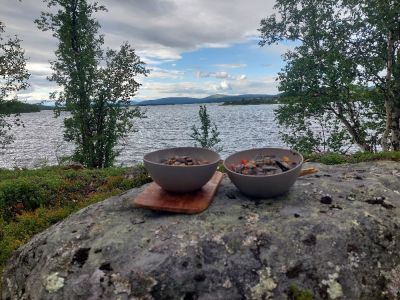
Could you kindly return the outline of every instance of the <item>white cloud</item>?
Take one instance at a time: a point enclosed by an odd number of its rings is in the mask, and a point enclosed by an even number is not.
[[[260,49],[262,49],[270,54],[277,54],[282,55],[288,51],[293,51],[297,45],[294,43],[291,44],[274,44],[270,45],[267,47],[263,47]],[[255,44],[255,45],[251,47],[257,48],[255,47],[260,48],[259,46]]]
[[[232,89],[230,84],[226,81],[222,81],[217,87],[216,90],[218,91],[223,90],[221,91],[230,90]]]
[[[193,82],[164,83],[156,82],[145,82],[137,95],[139,99],[148,100],[164,97],[176,96],[205,97],[217,93],[222,93],[231,95],[246,94],[276,94],[278,91],[276,87],[276,78],[273,76],[268,76],[266,77],[260,77],[249,79],[248,77],[246,80],[224,81],[217,83],[210,81],[205,82],[201,81]]]
[[[219,79],[238,80],[242,80],[246,79],[246,75],[235,76],[230,74],[229,73],[224,71],[216,72],[208,72],[199,71],[195,72],[196,77],[200,79],[201,78],[209,78],[213,77]]]
[[[246,64],[238,63],[234,63],[230,64],[215,64],[216,67],[223,68],[242,68],[247,66]]]
[[[243,41],[252,36],[258,36],[257,28],[259,28],[260,20],[271,13],[275,1],[255,0],[244,1],[240,0],[223,1],[207,0],[113,0],[99,1],[108,8],[108,12],[100,12],[95,15],[103,27],[99,30],[105,34],[106,45],[116,48],[124,41],[130,42],[144,56],[163,59],[179,59],[182,51],[190,51],[204,47],[227,47],[234,43]],[[13,0],[2,0],[2,6],[0,17],[10,29],[19,34],[26,43],[27,52],[35,51],[43,46],[47,49],[45,52],[37,51],[45,56],[49,56],[48,45],[53,49],[57,43],[50,32],[40,32],[32,21],[40,15],[40,11],[49,10],[41,0],[27,0],[20,2]]]
[[[30,61],[28,61],[26,66],[29,71],[31,74],[48,76],[49,75],[53,72],[52,71],[50,63],[28,62]]]
[[[169,79],[183,79],[184,73],[184,71],[176,70],[169,70],[156,67],[152,66],[154,67],[150,67],[150,73],[148,77],[149,78]]]
[[[204,0],[100,0],[101,4],[105,4],[109,11],[105,13],[101,12],[95,15],[101,25],[100,33],[105,34],[105,40],[106,46],[117,49],[122,42],[127,41],[132,44],[143,60],[152,68],[166,62],[175,62],[182,58],[182,52],[194,51],[202,47],[221,48],[228,47],[233,44],[257,37],[260,20],[272,13],[274,1],[256,0],[234,0],[226,1]],[[45,77],[51,74],[48,61],[54,59],[54,51],[57,46],[57,40],[48,32],[40,32],[32,21],[40,16],[40,12],[48,10],[46,4],[39,0],[25,0],[20,2],[13,0],[1,0],[0,20],[4,21],[10,34],[17,34],[23,40],[22,45],[26,51],[26,56],[30,59],[28,67],[32,74],[30,81],[32,86],[29,92],[25,92],[24,97],[29,95],[30,99],[48,98],[48,93],[55,88],[53,83],[49,83]],[[251,81],[223,72],[227,69],[247,67],[245,63],[215,64],[221,70],[209,76],[219,79],[232,80],[239,82]],[[179,74],[172,70],[159,69],[154,71],[150,78],[170,78],[180,80],[184,74]],[[200,82],[195,90],[197,94],[214,91],[211,82],[206,89],[198,89],[204,82]],[[177,91],[190,94],[191,89],[182,89]],[[153,96],[160,95],[160,91],[155,88]],[[142,93],[150,97],[152,91],[148,90]],[[279,50],[271,47],[280,53],[284,49],[278,46]],[[234,92],[234,85],[229,82]]]

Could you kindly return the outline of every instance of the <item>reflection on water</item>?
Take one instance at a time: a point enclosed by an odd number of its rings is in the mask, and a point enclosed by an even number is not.
[[[121,152],[115,164],[129,166],[141,161],[144,154],[151,151],[168,147],[185,146],[194,146],[194,141],[190,137],[192,124],[199,125],[198,114],[199,105],[170,105],[147,107],[147,118],[135,120],[135,124],[139,131],[131,134],[120,144]],[[52,111],[43,111],[39,113],[22,114],[22,118],[26,128],[13,128],[15,142],[7,147],[0,155],[0,168],[25,167],[33,167],[41,163],[52,164],[57,164],[57,158],[73,153],[72,152],[74,146],[63,141],[63,125],[62,118],[54,118]],[[279,136],[277,127],[274,121],[274,110],[278,105],[221,106],[217,104],[209,104],[208,111],[213,121],[217,124],[222,142],[223,150],[220,154],[224,158],[228,155],[237,151],[255,147],[274,146],[284,146]]]

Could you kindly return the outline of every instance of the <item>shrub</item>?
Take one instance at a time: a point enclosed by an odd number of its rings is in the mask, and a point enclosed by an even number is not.
[[[0,274],[8,259],[17,248],[27,242],[31,237],[63,219],[72,213],[82,208],[123,192],[131,188],[143,185],[151,180],[143,166],[139,165],[132,168],[87,169],[79,170],[66,170],[60,167],[52,167],[36,170],[0,170]],[[22,203],[23,207],[16,207],[17,203]]]
[[[192,134],[189,136],[196,142],[195,146],[197,147],[198,145],[203,148],[212,149],[218,152],[223,151],[222,147],[217,145],[222,141],[219,137],[220,134],[217,127],[215,123],[212,123],[209,115],[207,111],[207,107],[200,104],[199,113],[199,117],[201,124],[200,129],[193,125],[192,128]]]

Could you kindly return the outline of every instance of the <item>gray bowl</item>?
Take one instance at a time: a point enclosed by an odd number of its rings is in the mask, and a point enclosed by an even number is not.
[[[238,152],[225,159],[224,166],[230,179],[237,188],[243,193],[251,197],[266,198],[277,196],[283,194],[288,191],[295,182],[300,173],[303,161],[302,155],[296,151],[282,148],[259,148],[257,149],[252,149]],[[290,160],[296,162],[297,166],[290,170],[279,174],[259,176],[251,175],[245,175],[234,172],[228,167],[233,164],[238,164],[243,159],[252,160],[258,155],[272,156],[274,155],[278,157],[288,156]]]
[[[199,189],[209,181],[217,169],[220,157],[216,152],[208,149],[192,147],[179,147],[160,150],[149,153],[144,156],[144,163],[145,167],[154,181],[164,189],[171,192],[183,193],[186,192],[191,192]],[[206,160],[210,162],[208,164],[192,166],[179,166],[167,165],[160,162],[164,159],[168,159],[174,156],[184,156],[184,155],[192,157],[194,159]]]

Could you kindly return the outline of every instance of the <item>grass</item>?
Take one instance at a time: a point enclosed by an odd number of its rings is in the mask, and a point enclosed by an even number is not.
[[[292,283],[290,287],[289,298],[289,299],[294,300],[312,300],[313,298],[312,292],[310,290],[306,289],[301,289],[297,287],[295,283]]]
[[[311,161],[313,162],[317,162],[329,165],[333,165],[347,163],[355,163],[371,161],[385,160],[400,161],[400,151],[395,152],[380,152],[376,153],[362,152],[358,152],[354,154],[350,155],[344,155],[336,153],[327,153],[305,154],[304,156],[305,160]]]
[[[16,249],[25,243],[34,235],[63,219],[72,213],[91,204],[101,201],[111,196],[119,194],[127,190],[151,181],[142,165],[131,168],[113,168],[91,170],[87,169],[76,170],[59,167],[51,167],[35,170],[0,170],[0,275],[9,258]]]

